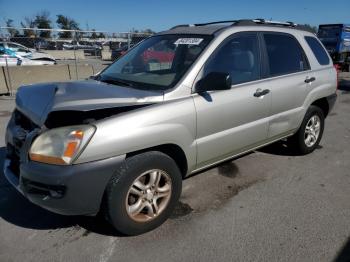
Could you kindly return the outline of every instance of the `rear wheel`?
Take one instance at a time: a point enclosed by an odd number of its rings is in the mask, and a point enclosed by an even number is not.
[[[117,171],[108,184],[106,192],[105,214],[109,222],[120,232],[129,235],[137,235],[151,230],[161,225],[171,214],[176,204],[181,193],[182,181],[182,177],[179,169],[173,159],[163,153],[154,151],[136,155],[126,159],[126,166]]]
[[[296,149],[298,153],[303,154],[307,154],[313,152],[319,144],[323,134],[324,126],[324,116],[323,112],[319,107],[315,106],[311,106],[306,113],[302,123],[297,133],[289,139],[290,145]]]

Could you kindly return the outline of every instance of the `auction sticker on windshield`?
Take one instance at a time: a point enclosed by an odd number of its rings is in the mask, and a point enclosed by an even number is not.
[[[174,44],[177,45],[199,45],[203,40],[203,38],[179,38],[179,40],[178,38]]]

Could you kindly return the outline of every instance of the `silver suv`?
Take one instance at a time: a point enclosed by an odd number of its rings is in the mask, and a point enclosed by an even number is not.
[[[16,108],[8,125],[6,136],[7,152],[4,168],[5,175],[12,184],[32,202],[54,212],[67,215],[93,215],[102,212],[110,223],[120,232],[131,235],[138,234],[151,230],[160,225],[169,217],[180,196],[183,178],[219,163],[287,137],[290,145],[303,155],[312,152],[319,144],[324,128],[324,120],[334,105],[336,98],[337,75],[329,56],[315,35],[292,23],[282,23],[260,20],[240,20],[178,26],[150,37],[137,45],[102,72],[86,81],[37,84],[19,88],[16,99]]]

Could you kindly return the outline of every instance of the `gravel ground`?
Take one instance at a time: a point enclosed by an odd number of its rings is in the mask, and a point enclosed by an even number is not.
[[[54,214],[33,205],[25,199],[10,186],[0,172],[0,261],[182,261],[350,261],[350,99],[350,74],[343,74],[337,104],[327,119],[324,136],[318,149],[312,154],[305,156],[295,156],[280,144],[270,146],[192,177],[185,180],[181,200],[174,214],[164,225],[149,233],[134,237],[119,236],[103,221],[89,217],[67,217]],[[0,97],[0,167],[5,153],[3,140],[6,124],[14,105],[13,99]]]

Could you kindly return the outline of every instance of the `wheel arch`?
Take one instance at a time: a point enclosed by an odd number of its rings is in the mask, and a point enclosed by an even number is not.
[[[170,144],[165,144],[159,145],[152,147],[146,148],[139,150],[127,153],[126,158],[142,153],[150,151],[158,151],[163,153],[167,155],[173,159],[179,168],[183,178],[187,175],[188,169],[188,161],[185,153],[181,147],[175,144],[172,144],[168,143]]]
[[[325,118],[326,118],[329,112],[329,105],[327,100],[328,99],[324,97],[319,99],[318,99],[313,102],[310,106],[316,106],[320,108],[323,112]]]

